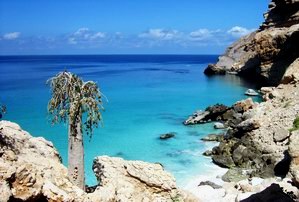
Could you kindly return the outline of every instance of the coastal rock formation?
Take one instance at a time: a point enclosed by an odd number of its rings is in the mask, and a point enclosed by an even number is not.
[[[20,128],[20,126],[14,123],[6,121],[0,121],[0,128],[0,185],[1,200],[4,201],[12,200],[29,201],[73,201],[76,199],[80,199],[84,194],[84,192],[70,182],[67,176],[67,170],[61,163],[61,159],[56,149],[54,148],[52,143],[41,137],[36,138]]]
[[[41,137],[33,137],[27,132],[22,130],[19,125],[8,121],[0,121],[0,201],[56,201],[54,202],[65,201],[69,202],[76,201],[95,202],[120,201],[198,201],[191,194],[178,190],[173,176],[166,172],[160,164],[154,164],[137,161],[126,161],[120,158],[114,158],[105,156],[95,158],[93,166],[94,172],[99,181],[99,184],[92,193],[86,193],[70,182],[67,175],[67,169],[62,165],[60,156],[52,143]]]
[[[292,148],[298,147],[299,145],[292,136],[296,136],[294,132],[291,134],[288,130],[293,127],[293,122],[299,113],[299,97],[298,99],[299,86],[296,84],[292,85],[281,85],[275,89],[276,96],[266,101],[247,111],[243,115],[243,121],[235,127],[231,124],[226,137],[218,146],[213,149],[213,161],[223,166],[231,168],[236,166],[246,169],[250,169],[250,175],[263,177],[278,176],[285,176],[287,175],[291,158],[288,151],[290,141],[289,140],[290,136],[292,141],[297,146],[289,147]],[[293,149],[291,153],[296,160],[297,151]],[[227,161],[219,161],[219,159],[227,159]]]
[[[293,177],[293,182],[297,185],[295,186],[299,187],[299,131],[293,131],[292,134],[290,138],[289,150],[288,151],[292,159],[290,167],[290,173],[291,173]]]
[[[205,111],[197,111],[186,120],[183,122],[185,126],[186,125],[191,125],[201,123],[205,123],[207,122],[220,120],[222,119],[221,116],[222,115],[229,109],[228,107],[222,104],[215,104],[217,105],[213,105],[206,108]]]
[[[6,121],[0,121],[0,185],[1,201],[15,200],[26,201],[72,201],[75,199],[79,199],[83,196],[84,192],[70,182],[67,176],[67,169],[62,165],[60,156],[52,143],[40,137],[36,138],[20,128],[20,126],[14,123]]]
[[[120,158],[104,156],[95,158],[93,165],[93,169],[98,180],[101,184],[97,188],[94,193],[90,194],[89,199],[92,201],[160,201],[185,201],[187,200],[192,201],[190,195],[188,200],[185,195],[176,188],[175,180],[172,175],[164,171],[163,167],[159,164],[153,164],[140,161],[126,161]]]
[[[299,56],[299,47],[296,45],[299,44],[299,2],[296,0],[272,0],[269,6],[269,11],[265,15],[265,21],[260,28],[260,29],[240,39],[229,47],[223,56],[220,56],[218,61],[215,65],[210,64],[205,71],[206,74],[211,75],[226,72],[234,72],[241,76],[253,78],[260,78],[263,84],[270,85],[278,85],[284,78],[289,76],[288,70]],[[285,83],[288,79],[284,79]]]

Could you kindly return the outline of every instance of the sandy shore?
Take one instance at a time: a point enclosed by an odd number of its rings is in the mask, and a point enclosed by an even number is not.
[[[202,201],[210,201],[214,198],[215,199],[220,198],[225,194],[223,189],[218,189],[217,191],[211,187],[209,186],[198,186],[201,182],[206,181],[210,181],[218,185],[222,186],[224,182],[222,181],[221,176],[225,174],[226,173],[228,169],[222,168],[212,163],[208,165],[207,166],[207,170],[206,168],[205,174],[196,176],[186,184],[183,188],[185,190],[191,193]]]

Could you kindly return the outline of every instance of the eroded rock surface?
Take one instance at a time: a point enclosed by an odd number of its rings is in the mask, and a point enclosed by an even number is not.
[[[293,63],[298,64],[299,50],[299,23],[299,2],[296,0],[273,0],[269,5],[269,10],[265,15],[265,21],[260,28],[260,29],[240,39],[227,49],[224,55],[219,57],[217,64],[210,64],[204,72],[209,75],[218,74],[226,74],[223,72],[233,72],[242,76],[254,79],[258,78],[263,84],[272,85],[277,85],[282,81],[285,83],[293,80],[295,75],[290,76],[289,69],[294,69]]]
[[[20,126],[14,123],[6,121],[0,121],[0,182],[1,186],[0,191],[2,197],[0,200],[7,201],[7,199],[25,201],[73,201],[76,199],[80,200],[84,196],[84,192],[70,182],[67,176],[67,170],[61,163],[60,157],[56,149],[54,148],[52,143],[40,137],[36,138],[20,128]]]
[[[98,186],[94,193],[91,194],[91,198],[101,196],[100,200],[105,201],[171,201],[175,199],[179,201],[182,201],[184,197],[176,187],[175,179],[172,175],[164,171],[163,167],[159,164],[153,164],[140,161],[126,161],[121,158],[113,157],[103,156],[95,158],[93,165],[93,169],[99,182],[101,182],[100,186]]]

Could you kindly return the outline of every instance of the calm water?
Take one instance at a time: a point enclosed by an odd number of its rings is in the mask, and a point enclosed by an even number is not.
[[[245,83],[235,76],[227,76],[208,78],[202,73],[207,64],[217,61],[217,56],[199,55],[108,55],[103,56],[0,56],[0,102],[6,105],[8,110],[5,119],[17,122],[34,136],[42,136],[53,142],[63,158],[63,162],[67,164],[67,128],[65,124],[51,126],[47,112],[47,105],[50,95],[49,87],[45,84],[47,79],[66,69],[79,75],[85,80],[92,80],[97,81],[109,102],[104,104],[106,110],[103,114],[104,120],[104,127],[96,129],[91,141],[85,136],[85,144],[86,176],[88,185],[95,184],[96,180],[91,169],[93,158],[99,155],[119,156],[131,160],[142,160],[162,163],[166,169],[175,175],[179,184],[183,185],[195,175],[202,174],[209,168],[210,159],[204,157],[200,154],[212,145],[201,142],[200,138],[211,132],[216,132],[210,124],[186,127],[182,125],[182,121],[196,110],[205,108],[209,105],[219,102],[229,105],[240,99],[246,98],[243,94],[248,87],[255,88]],[[177,133],[175,138],[164,141],[159,140],[160,134],[171,132]]]

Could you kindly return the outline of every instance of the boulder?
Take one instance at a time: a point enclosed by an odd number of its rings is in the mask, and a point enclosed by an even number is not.
[[[208,150],[202,153],[204,154],[202,155],[207,156],[212,156],[213,152],[210,150]]]
[[[243,113],[255,107],[256,105],[251,98],[249,98],[244,100],[238,101],[232,106],[233,110],[237,113]]]
[[[225,129],[225,125],[223,123],[217,122],[215,123],[214,124],[214,128],[217,129]]]
[[[222,180],[226,182],[237,182],[248,178],[248,176],[244,173],[242,169],[238,168],[233,168],[229,169],[222,177]]]
[[[220,189],[223,187],[213,182],[209,181],[203,181],[201,182],[200,183],[198,186],[203,186],[207,185],[212,187],[214,189]]]
[[[213,163],[214,163],[219,166],[225,168],[231,168],[235,166],[234,162],[231,156],[229,155],[213,155],[212,157]]]
[[[245,95],[252,96],[258,96],[259,94],[255,91],[252,89],[248,89],[245,93]]]
[[[213,121],[221,120],[221,116],[230,108],[225,105],[221,104],[218,104],[214,105],[207,107],[205,111],[208,111],[209,113],[207,117],[205,118],[208,119],[209,119]]]
[[[206,141],[215,141],[219,142],[224,138],[224,134],[222,133],[220,134],[210,134],[202,138],[201,139],[201,140]]]
[[[206,117],[211,113],[207,111],[197,111],[186,120],[182,123],[185,125],[191,125],[201,123],[205,123],[207,119]]]
[[[181,200],[181,192],[177,189],[174,177],[163,169],[163,167],[159,164],[155,164],[138,161],[126,161],[121,158],[102,156],[94,159],[93,168],[95,174],[100,184],[94,192],[90,194],[92,200],[92,196],[97,196],[103,201],[170,201],[174,198]]]
[[[257,129],[261,126],[260,121],[259,121],[255,119],[248,119],[244,121],[237,125],[237,128],[239,132],[247,132]]]
[[[281,81],[282,84],[287,84],[293,82],[298,82],[299,80],[299,58],[297,58],[287,69],[283,76],[282,80]]]
[[[285,140],[290,136],[290,132],[287,130],[283,128],[278,128],[276,129],[275,130],[273,136],[273,140],[276,142],[281,142]]]
[[[221,120],[222,118],[221,116],[229,109],[228,107],[222,104],[215,104],[217,105],[213,105],[206,108],[205,111],[198,111],[196,112],[185,121],[184,120],[184,125],[188,125],[205,123],[207,122]]]

